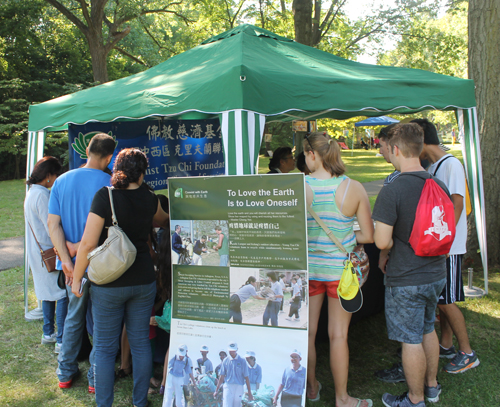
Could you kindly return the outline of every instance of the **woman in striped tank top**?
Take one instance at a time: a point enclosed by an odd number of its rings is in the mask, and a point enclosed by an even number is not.
[[[330,343],[330,363],[335,387],[336,407],[368,407],[372,405],[371,400],[359,400],[348,395],[347,386],[349,359],[349,352],[347,340],[351,314],[343,310],[338,299],[337,289],[344,265],[345,256],[331,240],[312,216],[308,214],[309,287],[310,300],[309,307],[309,331],[308,382],[307,397],[312,401],[319,400],[321,386],[315,376],[316,358],[315,340],[319,317],[325,294],[328,296],[328,328]],[[307,201],[349,252],[359,243],[372,243],[374,231],[369,201],[366,192],[361,184],[344,176],[345,166],[341,158],[340,149],[336,141],[325,133],[310,133],[304,140],[304,150],[307,166],[312,173],[306,177],[306,197]],[[358,221],[361,230],[353,232],[354,216]]]

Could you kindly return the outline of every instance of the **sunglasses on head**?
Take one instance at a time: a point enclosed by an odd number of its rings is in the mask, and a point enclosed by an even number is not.
[[[314,151],[313,147],[309,139],[309,137],[311,134],[312,133],[307,133],[305,136],[305,138],[307,141],[311,149],[311,151]]]

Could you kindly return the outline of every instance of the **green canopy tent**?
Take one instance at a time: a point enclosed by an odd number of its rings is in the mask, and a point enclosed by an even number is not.
[[[225,156],[226,174],[250,174],[255,173],[265,122],[324,118],[345,119],[357,116],[374,117],[392,113],[409,114],[431,109],[455,111],[465,146],[464,157],[471,194],[474,198],[474,208],[484,270],[487,277],[484,201],[474,85],[471,81],[414,69],[369,65],[343,59],[251,25],[242,25],[205,41],[200,45],[141,73],[30,107],[29,122],[29,145],[27,174],[42,155],[45,132],[71,124],[84,124],[91,121],[106,122],[131,119],[136,120],[155,117],[167,119],[193,119],[220,118]]]

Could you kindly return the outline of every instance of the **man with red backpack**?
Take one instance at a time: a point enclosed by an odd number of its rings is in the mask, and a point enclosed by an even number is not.
[[[466,185],[464,169],[459,160],[452,155],[444,152],[439,145],[439,140],[435,126],[426,119],[416,119],[411,122],[417,123],[424,130],[424,146],[420,158],[427,159],[431,164],[427,171],[443,182],[449,190],[455,209],[456,235],[446,260],[447,272],[447,283],[440,296],[438,306],[440,318],[441,333],[440,348],[440,357],[452,359],[443,369],[450,373],[460,373],[480,365],[476,354],[472,349],[470,345],[464,317],[460,309],[455,302],[464,301],[464,291],[461,270],[462,257],[466,252],[467,230],[467,220],[465,207]],[[458,353],[453,344],[453,334],[458,339]]]
[[[401,171],[401,175],[383,188],[377,198],[372,217],[376,222],[374,239],[378,248],[382,250],[391,249],[391,254],[385,268],[386,278],[385,307],[388,335],[389,339],[402,342],[402,360],[409,391],[400,396],[384,393],[382,400],[386,407],[425,407],[424,395],[430,402],[438,402],[441,388],[436,379],[439,359],[439,342],[434,327],[435,311],[439,296],[446,282],[446,255],[418,256],[408,242],[415,223],[420,223],[421,219],[416,217],[422,191],[430,176],[421,166],[419,159],[423,146],[423,131],[417,124],[409,123],[396,126],[389,141],[389,154],[390,160],[396,169]],[[449,201],[449,194],[444,184],[438,180],[434,180],[445,193],[444,199]],[[439,219],[441,227],[450,222],[444,210]],[[446,230],[441,229],[441,235],[448,236]]]

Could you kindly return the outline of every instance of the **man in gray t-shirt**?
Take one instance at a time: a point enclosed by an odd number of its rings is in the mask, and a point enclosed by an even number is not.
[[[445,256],[425,257],[416,256],[408,242],[413,225],[420,195],[426,180],[431,176],[420,166],[419,157],[423,147],[423,131],[418,125],[411,123],[397,125],[389,142],[389,157],[396,170],[402,172],[400,176],[382,189],[376,201],[372,217],[376,222],[374,238],[377,247],[382,250],[391,249],[391,255],[386,268],[385,312],[389,339],[402,342],[402,361],[409,392],[398,397],[385,392],[382,398],[385,406],[396,407],[415,405],[419,407],[425,407],[424,394],[428,399],[438,401],[441,388],[436,379],[439,359],[439,343],[434,327],[435,311],[439,295],[446,282]],[[443,183],[437,183],[448,193]]]

